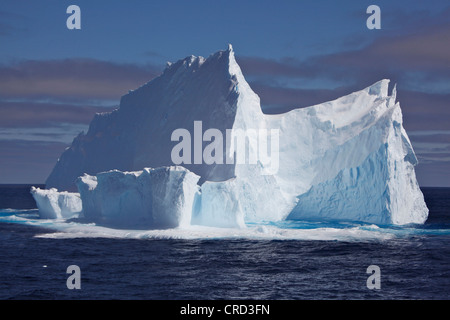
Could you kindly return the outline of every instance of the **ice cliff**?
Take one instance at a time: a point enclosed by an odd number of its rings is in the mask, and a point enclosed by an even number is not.
[[[78,193],[72,193],[64,191],[59,193],[57,189],[42,190],[41,188],[31,187],[31,193],[39,209],[39,214],[41,218],[48,219],[65,219],[74,217],[78,217],[82,210],[82,204],[80,196]]]
[[[111,113],[97,114],[91,123],[88,132],[77,136],[70,147],[62,154],[47,181],[47,188],[80,192],[85,216],[95,221],[129,223],[138,221],[158,227],[170,227],[193,224],[233,227],[245,227],[245,222],[276,221],[285,219],[320,220],[352,220],[382,224],[422,223],[427,219],[428,211],[416,179],[414,169],[417,159],[403,126],[400,105],[396,100],[395,86],[389,93],[389,80],[382,80],[369,87],[332,101],[276,115],[265,115],[261,110],[259,97],[252,91],[235,59],[233,50],[230,45],[227,50],[217,52],[206,59],[192,56],[169,65],[159,77],[122,97],[120,107]],[[189,163],[176,168],[170,156],[174,145],[171,136],[175,129],[186,128],[195,139],[194,121],[202,121],[203,130],[216,129],[226,136],[227,130],[234,132],[263,128],[278,131],[277,170],[271,171],[258,153],[259,143],[248,135],[244,158],[254,154],[257,162],[250,164]],[[223,151],[227,158],[238,158],[243,152],[226,144]],[[209,141],[200,141],[200,148],[208,147]]]
[[[190,225],[194,202],[199,190],[197,183],[200,177],[182,167],[174,166],[154,169],[150,168],[135,172],[121,172],[116,170],[100,173],[95,176],[83,175],[76,181],[81,197],[84,217],[90,221],[105,225],[133,228],[167,228],[184,227]]]

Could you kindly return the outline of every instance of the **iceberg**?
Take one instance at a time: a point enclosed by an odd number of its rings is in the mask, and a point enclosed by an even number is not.
[[[30,192],[35,200],[39,211],[40,218],[45,219],[65,219],[77,217],[79,216],[82,210],[82,204],[80,196],[78,193],[72,193],[64,191],[60,192],[54,188],[47,190],[43,190],[39,188],[32,187]]]
[[[76,181],[82,202],[84,218],[89,221],[108,226],[123,228],[170,228],[185,227],[190,225],[194,202],[199,190],[197,183],[200,177],[182,167],[173,166],[160,168],[145,168],[141,171],[131,172],[121,172],[116,170],[100,173],[95,176],[83,175]]]
[[[119,108],[112,112],[96,114],[86,134],[82,133],[75,138],[71,146],[61,155],[46,182],[46,187],[80,193],[85,217],[101,223],[126,224],[156,227],[175,227],[193,224],[209,226],[244,228],[247,222],[278,221],[287,219],[312,220],[349,220],[380,224],[424,223],[429,213],[415,175],[414,167],[418,162],[403,124],[401,108],[396,98],[396,86],[389,90],[390,80],[384,79],[368,87],[335,100],[305,108],[298,108],[283,114],[267,115],[262,112],[259,98],[246,81],[235,58],[233,49],[230,44],[228,49],[214,54],[207,58],[191,56],[169,65],[160,76],[123,96]],[[224,136],[261,129],[278,132],[278,144],[269,148],[277,154],[277,171],[263,156],[259,142],[250,134],[245,137],[245,150],[237,149],[233,143],[222,146],[225,159],[209,163],[195,160],[175,164],[172,157],[174,145],[173,133],[181,129],[193,132],[194,153],[218,142],[201,134],[198,140],[195,124],[200,122],[205,130],[212,129]],[[235,163],[229,159],[256,159],[251,163]]]
[[[418,162],[409,139],[402,125],[402,116],[400,105],[396,100],[396,86],[392,90],[392,95],[388,94],[389,80],[381,80],[370,87],[330,102],[302,109],[297,109],[282,115],[268,116],[269,125],[281,127],[280,146],[280,170],[275,176],[279,182],[279,186],[287,196],[296,198],[296,205],[289,213],[288,219],[350,220],[381,224],[395,224],[424,223],[429,214],[413,168]]]
[[[244,212],[241,207],[236,193],[234,189],[234,181],[231,179],[224,182],[206,182],[202,184],[200,200],[200,206],[194,214],[192,221],[192,225],[200,225],[216,227],[231,228],[245,228]]]
[[[171,158],[171,152],[175,143],[170,139],[175,129],[184,128],[192,132],[194,121],[201,120],[204,128],[216,128],[222,132],[233,127],[236,118],[246,117],[250,119],[257,117],[262,118],[262,113],[259,107],[259,97],[247,86],[247,94],[237,91],[239,79],[234,73],[230,73],[230,66],[236,65],[232,48],[225,51],[220,51],[208,58],[190,56],[168,66],[161,75],[148,83],[122,97],[119,108],[112,112],[97,114],[92,121],[86,134],[82,133],[75,138],[71,146],[63,152],[46,181],[46,187],[76,192],[77,188],[75,184],[77,178],[85,173],[92,175],[114,169],[122,171],[139,171],[146,167],[154,168],[174,165]],[[201,177],[201,181],[223,181],[234,177],[234,165],[209,165],[192,163],[182,165]],[[247,83],[242,81],[238,88],[244,88],[242,84]],[[238,110],[244,105],[246,110]],[[259,127],[250,123],[254,129]],[[243,126],[248,121],[241,121]]]

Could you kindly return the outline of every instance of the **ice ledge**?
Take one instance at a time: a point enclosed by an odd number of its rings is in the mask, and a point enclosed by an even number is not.
[[[116,170],[100,173],[95,176],[85,175],[76,180],[82,201],[84,218],[102,225],[120,228],[135,228],[142,229],[186,227],[190,225],[195,197],[199,190],[197,183],[200,177],[181,166],[171,166],[173,167],[147,168],[141,171],[123,172]]]
[[[82,202],[78,193],[72,193],[64,191],[60,192],[54,188],[48,190],[32,187],[30,191],[38,206],[40,218],[47,219],[64,219],[76,217],[82,212]]]
[[[370,86],[365,89],[370,95],[376,95],[381,97],[382,98],[388,97],[388,89],[390,81],[389,79],[383,79],[379,81]]]

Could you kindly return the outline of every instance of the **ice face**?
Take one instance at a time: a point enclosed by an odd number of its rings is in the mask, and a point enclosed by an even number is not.
[[[131,172],[123,172],[116,170],[100,173],[96,176],[84,175],[78,179],[77,184],[83,204],[83,212],[86,219],[102,225],[124,228],[168,228],[183,227],[190,225],[195,196],[199,188],[197,184],[200,177],[184,168],[175,166],[152,169],[148,167],[141,171]]]
[[[244,213],[241,207],[237,193],[235,188],[234,179],[231,179],[224,182],[206,182],[202,184],[200,201],[200,205],[197,209],[198,211],[194,213],[192,223],[194,225],[199,225],[229,228],[245,228]]]
[[[79,135],[62,155],[47,181],[47,187],[57,187],[63,190],[74,190],[77,177],[85,214],[90,218],[111,221],[139,221],[144,225],[177,226],[191,223],[185,209],[191,205],[175,205],[175,213],[167,209],[171,207],[170,201],[192,202],[192,223],[208,225],[244,227],[245,222],[276,221],[287,219],[314,219],[353,220],[383,224],[423,223],[429,214],[413,170],[418,161],[404,128],[400,106],[396,101],[396,88],[389,94],[389,80],[382,80],[364,89],[329,102],[276,115],[262,114],[259,98],[252,90],[243,75],[230,45],[228,50],[217,52],[206,59],[192,56],[169,65],[161,76],[122,97],[119,109],[110,113],[96,115],[90,126],[88,133]],[[275,130],[279,135],[277,171],[271,172],[260,156],[258,141],[249,138],[245,151],[234,150],[231,156],[256,155],[256,162],[251,164],[182,164],[187,170],[199,177],[200,193],[196,184],[186,181],[173,172],[160,178],[156,173],[141,171],[146,167],[172,167],[171,152],[174,144],[171,139],[173,131],[183,127],[193,133],[194,123],[202,122],[203,130],[216,129],[225,136],[228,129],[233,133],[254,129]],[[175,190],[170,179],[174,179],[183,187]]]
[[[44,219],[64,219],[76,217],[82,212],[82,202],[78,193],[60,192],[56,189],[43,190],[39,188],[33,187],[31,189],[31,193],[36,202],[39,212],[40,217]]]
[[[389,80],[382,80],[367,88],[330,102],[307,108],[294,110],[286,114],[269,117],[269,126],[279,127],[282,134],[280,138],[280,170],[275,176],[281,189],[289,200],[294,197],[297,203],[289,213],[288,219],[313,219],[354,220],[381,224],[390,223],[399,224],[424,223],[429,213],[416,179],[414,170],[417,160],[402,124],[402,116],[400,106],[396,101],[396,90],[394,86],[391,95],[388,95]]]

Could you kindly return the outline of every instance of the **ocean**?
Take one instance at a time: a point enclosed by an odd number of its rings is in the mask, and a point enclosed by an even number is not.
[[[282,223],[249,224],[247,230],[229,230],[209,228],[195,228],[191,230],[115,230],[75,221],[56,221],[39,219],[35,203],[30,194],[28,185],[1,185],[0,190],[0,299],[39,300],[113,300],[221,300],[339,300],[412,299],[441,300],[450,298],[450,188],[422,188],[430,212],[429,219],[424,225],[396,226],[380,226],[356,223],[287,221]],[[68,283],[73,274],[66,271],[72,264],[79,267],[78,279],[81,289],[68,289]],[[380,272],[375,274],[368,271],[369,266],[376,266]],[[370,287],[369,283],[378,283],[379,288]]]

